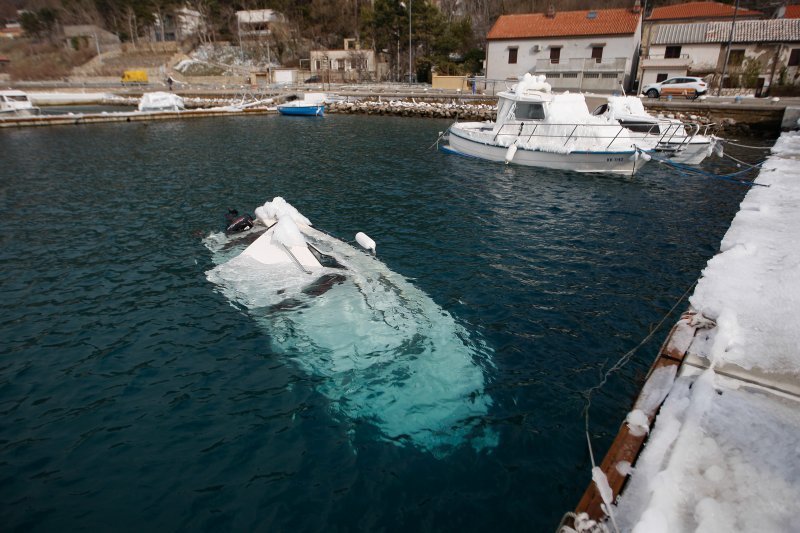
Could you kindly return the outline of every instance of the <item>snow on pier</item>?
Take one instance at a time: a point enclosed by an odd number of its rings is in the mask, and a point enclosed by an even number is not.
[[[769,187],[752,187],[721,243],[720,253],[709,261],[690,300],[691,308],[674,327],[635,406],[601,467],[616,492],[628,481],[611,510],[619,532],[746,531],[781,532],[798,530],[796,512],[800,494],[800,255],[800,131],[782,134],[755,182]],[[576,510],[599,519],[602,498],[593,484]],[[589,522],[585,516],[571,527],[578,531],[615,531],[612,521]],[[664,399],[663,405],[637,412],[645,397]]]

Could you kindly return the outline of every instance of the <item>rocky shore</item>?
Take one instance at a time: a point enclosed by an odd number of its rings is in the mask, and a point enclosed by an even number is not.
[[[496,104],[492,103],[459,103],[454,100],[450,102],[423,102],[399,100],[384,101],[380,99],[369,100],[334,102],[326,105],[328,113],[340,113],[395,116],[455,119],[474,121],[494,120]]]

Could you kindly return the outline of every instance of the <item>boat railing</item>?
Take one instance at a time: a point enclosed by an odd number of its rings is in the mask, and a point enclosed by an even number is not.
[[[495,130],[494,141],[505,139],[526,139],[526,143],[530,144],[533,140],[538,138],[563,139],[564,147],[571,141],[579,141],[585,139],[591,139],[597,144],[608,149],[619,139],[625,135],[634,141],[646,141],[656,144],[662,136],[655,128],[645,133],[635,133],[618,124],[552,123],[529,122],[505,123]],[[525,128],[532,128],[528,132]]]

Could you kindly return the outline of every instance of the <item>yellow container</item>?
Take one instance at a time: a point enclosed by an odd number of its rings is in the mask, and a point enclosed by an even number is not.
[[[147,72],[144,70],[124,70],[121,80],[122,84],[148,84],[148,79]]]

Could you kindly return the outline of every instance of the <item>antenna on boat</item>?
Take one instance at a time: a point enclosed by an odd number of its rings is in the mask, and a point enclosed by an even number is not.
[[[623,97],[627,96],[623,85],[620,81],[619,85],[622,91],[622,93]]]

